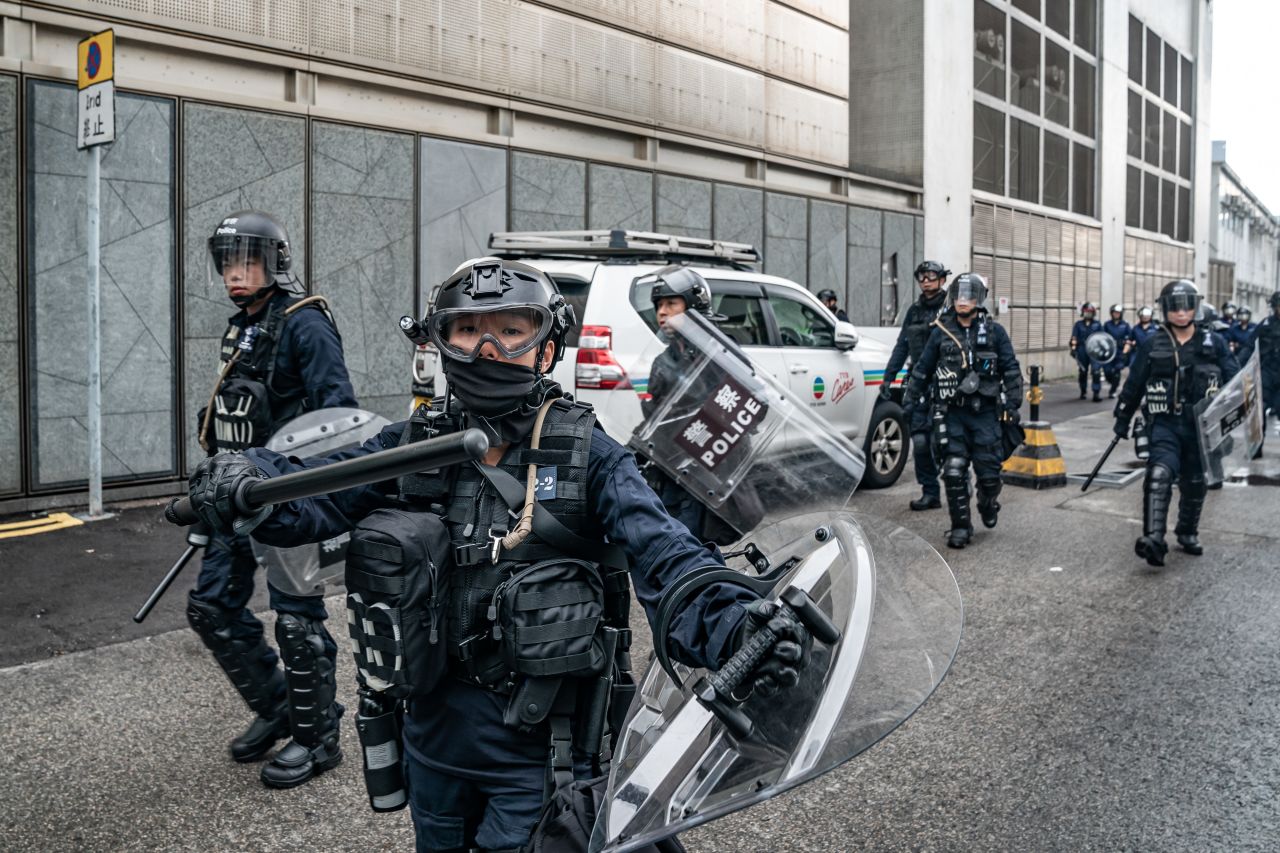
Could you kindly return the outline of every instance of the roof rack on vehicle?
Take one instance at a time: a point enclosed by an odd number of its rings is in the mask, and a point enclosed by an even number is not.
[[[713,263],[719,262],[735,265],[760,263],[761,257],[757,249],[750,244],[658,233],[617,229],[608,229],[578,231],[518,232],[495,232],[490,235],[489,248],[511,256],[560,256],[605,258],[616,257],[659,257],[671,260],[687,259]]]

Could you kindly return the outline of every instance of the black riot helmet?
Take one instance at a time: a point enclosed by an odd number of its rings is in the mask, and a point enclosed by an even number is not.
[[[677,264],[672,264],[638,277],[633,283],[633,301],[640,310],[646,302],[651,308],[662,298],[679,297],[685,301],[687,310],[709,315],[712,311],[711,292],[706,280],[696,271]]]
[[[1179,279],[1166,284],[1160,292],[1158,303],[1167,323],[1172,312],[1186,310],[1195,311],[1200,305],[1202,297],[1194,283],[1186,279]]]
[[[825,304],[828,302],[838,302],[838,297],[834,290],[826,288],[821,290],[816,294],[818,299]]]
[[[1250,321],[1252,313],[1250,307],[1243,305],[1236,310],[1235,318],[1242,324],[1246,324]]]
[[[1111,307],[1109,312],[1113,319],[1123,319],[1124,308],[1122,304],[1113,304]],[[1120,315],[1118,318],[1115,316]]]
[[[1080,311],[1081,317],[1088,320],[1091,320],[1095,318],[1097,313],[1097,308],[1092,302],[1086,302],[1081,306]]]
[[[432,308],[426,320],[428,335],[445,359],[468,363],[476,361],[485,342],[489,342],[508,358],[514,358],[538,347],[537,367],[543,368],[541,348],[549,339],[556,345],[549,369],[563,356],[565,335],[577,323],[573,311],[548,275],[533,267],[519,262],[486,257],[464,263],[436,289]]]
[[[983,307],[989,291],[987,283],[983,276],[970,272],[964,272],[957,275],[947,288],[946,307],[965,317]],[[971,301],[975,304],[975,308],[969,312],[962,314],[956,308],[956,302],[959,298]]]
[[[1223,302],[1219,312],[1222,319],[1229,321],[1233,319],[1239,307],[1233,302],[1228,300]]]
[[[940,281],[946,278],[951,272],[940,262],[929,260],[924,260],[915,269],[914,274],[914,278],[917,283],[927,280],[931,280],[935,279]],[[929,279],[931,275],[934,279]]]
[[[288,234],[283,226],[269,214],[256,210],[245,210],[230,214],[221,221],[208,241],[208,273],[211,286],[231,285],[230,277],[237,274],[246,275],[248,283],[254,286],[254,291],[245,295],[231,295],[232,301],[243,307],[257,300],[262,292],[257,287],[277,286],[296,295],[302,295],[302,285],[292,274],[292,258]],[[254,272],[260,268],[263,273]]]
[[[1270,297],[1268,301],[1269,307],[1275,310],[1280,309],[1280,291],[1275,291]]]

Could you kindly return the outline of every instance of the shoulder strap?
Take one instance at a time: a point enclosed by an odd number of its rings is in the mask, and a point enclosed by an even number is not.
[[[962,368],[967,369],[968,365],[966,348],[961,342],[946,326],[939,318],[934,321],[933,325],[940,329],[957,347],[960,351],[962,359]]]
[[[533,506],[533,532],[547,544],[568,554],[592,561],[613,569],[626,569],[627,563],[621,548],[615,543],[596,543],[583,538],[566,527],[539,503],[535,502]],[[525,503],[525,488],[509,473],[499,468],[481,463],[473,463],[488,482],[493,486],[509,509],[516,511],[523,510]]]

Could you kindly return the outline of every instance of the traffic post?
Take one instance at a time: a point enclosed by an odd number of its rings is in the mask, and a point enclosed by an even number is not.
[[[93,519],[104,518],[102,496],[100,315],[100,185],[101,145],[115,141],[114,31],[106,30],[80,41],[77,48],[78,103],[77,114],[77,149],[88,149],[87,200],[88,384],[89,503],[87,517]]]

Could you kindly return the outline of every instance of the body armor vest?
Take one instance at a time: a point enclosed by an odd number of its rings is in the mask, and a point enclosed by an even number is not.
[[[939,294],[934,305],[927,304],[923,299],[919,299],[909,310],[904,325],[911,365],[918,363],[934,322],[942,312],[945,302],[945,294]]]
[[[965,329],[954,316],[934,322],[944,333],[940,341],[939,356],[934,379],[936,399],[953,405],[971,405],[975,396],[995,401],[1001,393],[997,353],[991,340],[990,319],[984,312],[974,319],[969,328]]]
[[[271,300],[261,321],[244,327],[230,322],[222,338],[220,356],[223,367],[219,382],[211,401],[212,411],[208,430],[202,433],[210,451],[237,451],[265,445],[277,426],[302,413],[306,408],[306,390],[300,387],[287,394],[280,393],[273,384],[277,352],[289,317],[302,300],[294,298],[284,299],[276,297]],[[322,300],[302,307],[322,307]]]
[[[1154,334],[1148,355],[1149,369],[1145,391],[1147,409],[1152,414],[1181,414],[1185,405],[1189,406],[1216,392],[1220,386],[1222,378],[1212,334],[1199,326],[1188,342],[1179,346],[1166,326]]]
[[[1257,326],[1255,345],[1259,353],[1260,360],[1267,369],[1273,369],[1280,364],[1280,320],[1273,316],[1267,318]]]

